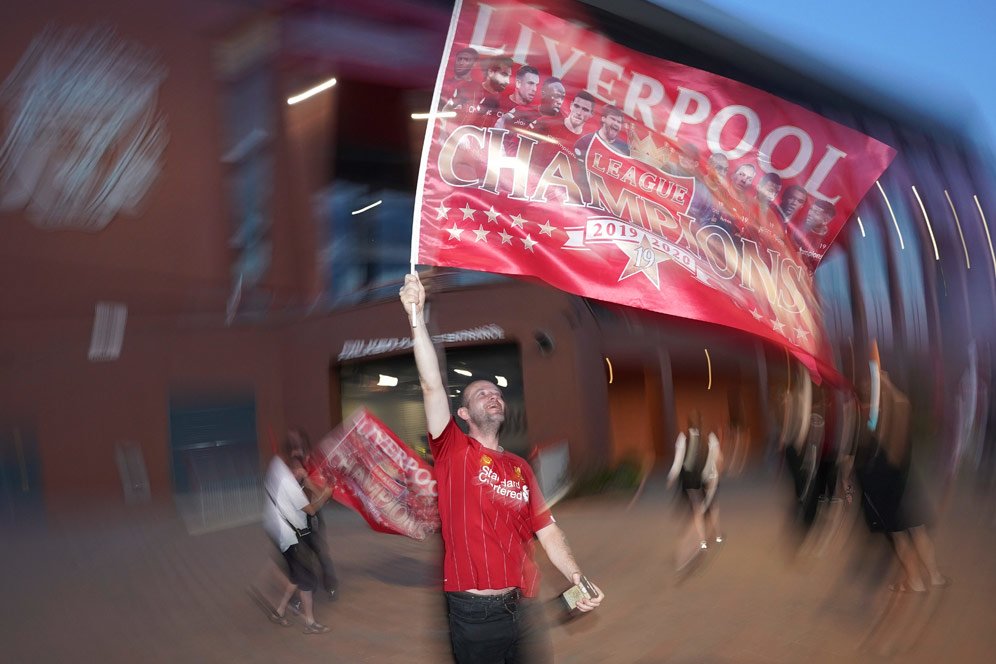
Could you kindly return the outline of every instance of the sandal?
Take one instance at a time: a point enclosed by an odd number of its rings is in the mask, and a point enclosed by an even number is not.
[[[270,621],[276,624],[286,627],[290,626],[290,620],[284,616],[282,616],[274,611],[269,614]]]
[[[931,587],[936,588],[945,588],[951,585],[952,581],[948,576],[942,576],[940,582],[938,583],[931,582]]]
[[[310,624],[305,626],[304,633],[307,634],[322,634],[331,630],[328,627],[316,622]]]

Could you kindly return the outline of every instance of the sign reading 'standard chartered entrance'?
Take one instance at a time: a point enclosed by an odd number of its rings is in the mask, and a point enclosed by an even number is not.
[[[591,30],[515,1],[489,4],[471,0],[457,3],[436,92],[436,111],[428,128],[415,215],[412,262],[537,277],[560,289],[599,299],[737,328],[785,346],[814,370],[827,370],[830,362],[811,274],[856,206],[890,162],[895,151],[877,141],[767,93],[729,79],[626,49]]]

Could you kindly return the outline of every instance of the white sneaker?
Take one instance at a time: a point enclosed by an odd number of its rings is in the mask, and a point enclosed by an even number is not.
[[[718,544],[722,543],[724,539],[722,535],[718,535],[717,537],[716,535],[715,542]]]
[[[700,549],[704,550],[708,548],[707,546],[707,542],[704,540],[703,539],[700,543]]]

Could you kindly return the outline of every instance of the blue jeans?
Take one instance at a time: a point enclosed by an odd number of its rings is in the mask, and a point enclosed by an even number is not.
[[[500,595],[479,595],[463,592],[446,592],[451,642],[455,660],[459,664],[532,664],[552,661],[550,645],[541,607],[534,601],[523,597],[520,590],[516,589]]]

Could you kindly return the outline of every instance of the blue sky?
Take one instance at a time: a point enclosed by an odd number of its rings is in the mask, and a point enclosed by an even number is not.
[[[752,44],[758,49],[779,54],[776,43],[787,44],[848,75],[871,84],[908,103],[967,127],[991,153],[996,137],[996,34],[996,3],[992,0],[956,0],[946,3],[919,0],[711,0],[653,0],[728,35],[744,34],[743,25],[775,37]]]

